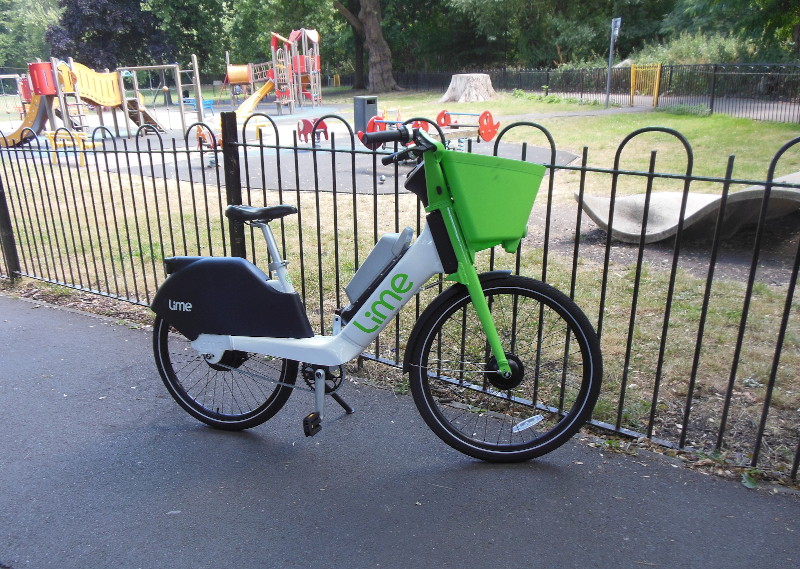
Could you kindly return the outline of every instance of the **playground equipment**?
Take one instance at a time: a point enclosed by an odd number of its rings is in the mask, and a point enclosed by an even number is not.
[[[463,128],[477,128],[479,137],[486,142],[493,140],[499,130],[500,122],[495,123],[491,114],[488,110],[481,113],[453,113],[443,109],[437,116],[437,123],[440,127],[456,129]],[[458,119],[453,119],[454,116],[478,116],[478,124],[465,124],[459,123]]]
[[[28,105],[21,125],[13,132],[0,138],[0,146],[16,146],[25,142],[42,131],[48,120],[55,126],[54,101],[57,91],[57,82],[52,71],[52,64],[37,62],[28,65],[29,76],[20,79],[20,93],[23,103],[23,108]]]
[[[443,132],[446,139],[465,139],[476,135],[481,139],[488,142],[494,139],[500,129],[500,122],[495,122],[489,110],[479,113],[456,113],[443,110],[437,115],[436,124],[444,129],[449,129]],[[370,133],[398,129],[403,123],[398,109],[395,119],[388,119],[389,112],[385,108],[380,114],[371,118],[367,123],[365,132]],[[453,119],[458,116],[477,116],[478,120],[477,124],[461,124],[458,119]],[[428,131],[429,123],[425,121],[413,121],[412,128]],[[473,129],[468,131],[463,129]]]
[[[88,128],[86,111],[91,107],[95,108],[101,126],[105,124],[103,110],[110,110],[117,137],[120,133],[116,110],[122,111],[125,117],[138,126],[149,125],[159,132],[166,132],[152,112],[145,106],[139,88],[136,72],[153,70],[172,71],[179,92],[183,90],[181,75],[187,70],[181,70],[177,64],[169,65],[119,68],[114,72],[97,72],[71,59],[63,62],[52,58],[50,62],[36,62],[28,65],[29,77],[20,80],[20,94],[27,108],[21,125],[16,131],[0,139],[0,146],[13,146],[22,144],[42,132],[48,121],[53,131],[59,128],[55,118],[60,118],[63,125],[70,132],[85,132]],[[192,82],[197,100],[202,100],[196,58],[193,54]],[[129,98],[123,81],[127,77],[133,81],[133,96]],[[182,130],[186,130],[185,109],[182,99],[180,103]],[[199,121],[203,121],[203,105],[198,105],[195,110]],[[62,145],[66,143],[61,136]]]
[[[0,146],[5,146],[12,147],[23,143],[33,136],[31,133],[37,133],[41,132],[48,120],[49,111],[47,106],[52,105],[52,99],[48,100],[46,96],[32,93],[32,88],[28,82],[28,78],[23,79],[29,90],[29,97],[26,103],[27,107],[22,124],[13,132],[3,137],[0,137]]]
[[[71,60],[65,61],[52,60],[52,68],[56,69],[55,93],[58,103],[58,110],[67,129],[71,131],[84,131],[88,128],[86,111],[90,106],[95,108],[101,124],[104,124],[102,109],[110,109],[116,132],[119,133],[119,123],[115,112],[120,109],[136,126],[150,125],[160,132],[165,132],[164,128],[157,120],[152,112],[144,106],[134,71],[141,68],[119,68],[114,72],[97,72],[82,64]],[[132,77],[134,89],[133,97],[127,97],[123,80],[125,76]],[[178,66],[162,66],[167,69]],[[44,68],[45,74],[50,70]]]
[[[298,103],[302,106],[306,100],[310,101],[313,107],[319,105],[322,99],[321,82],[321,59],[319,49],[320,38],[318,31],[302,28],[298,30],[293,30],[289,38],[293,43],[292,56],[292,78]]]
[[[329,140],[328,128],[325,121],[320,121],[316,126],[316,132],[314,129],[315,123],[317,123],[317,119],[301,119],[297,125],[297,130],[298,138],[308,144],[310,138],[313,146],[316,147],[321,140],[321,137],[324,133],[325,140]]]
[[[292,50],[295,48],[293,42],[273,32],[271,41],[272,67],[273,77],[275,84],[275,91],[278,114],[282,114],[283,107],[288,107],[289,113],[293,113],[295,104],[297,100],[295,89],[295,85],[292,79]]]
[[[223,88],[220,94],[220,100],[225,90],[230,88],[231,97],[234,102],[238,102],[238,97],[236,93],[236,88],[245,86],[250,89],[250,94],[235,110],[237,117],[244,118],[252,114],[260,102],[269,94],[275,90],[274,74],[271,62],[243,64],[230,64],[226,53],[226,76],[223,82]],[[260,88],[255,89],[256,83],[264,83]]]
[[[143,98],[140,94],[140,89],[138,81],[138,72],[158,71],[165,75],[168,70],[172,73],[178,95],[178,106],[180,111],[181,129],[185,133],[187,126],[186,116],[193,113],[196,117],[195,122],[203,122],[205,111],[213,111],[203,99],[198,68],[198,61],[196,55],[192,53],[191,60],[191,68],[182,70],[178,64],[126,67],[118,68],[120,91],[125,94],[123,78],[131,78],[134,96],[125,100],[125,109],[129,118],[137,125],[149,124],[161,133],[165,129],[158,123],[153,115],[144,107]],[[188,91],[187,87],[191,87],[194,97],[183,97],[183,92]],[[184,75],[190,76],[188,81],[183,80]]]
[[[321,59],[319,51],[319,35],[317,31],[303,28],[299,30],[293,30],[288,39],[273,32],[271,43],[274,77],[276,85],[276,99],[279,115],[283,106],[288,106],[291,114],[295,105],[304,106],[306,101],[310,101],[313,107],[320,104],[322,98],[321,83]]]
[[[378,114],[368,120],[365,132],[373,132],[384,131],[390,129],[395,129],[404,124],[401,114],[400,109],[388,109],[384,108]],[[416,129],[422,129],[428,133],[429,128],[429,123],[425,121],[415,121],[410,125]],[[388,116],[393,113],[395,118],[390,120]]]
[[[234,110],[239,118],[243,118],[253,113],[260,102],[268,95],[274,92],[278,115],[282,114],[285,107],[293,114],[295,106],[304,106],[307,101],[314,106],[320,104],[322,98],[321,83],[321,60],[319,50],[319,33],[315,30],[301,29],[292,31],[288,38],[274,32],[271,33],[271,60],[266,62],[245,64],[231,64],[226,55],[226,76],[223,82],[223,91],[230,87],[232,96],[236,101],[235,86],[249,86],[251,94]],[[256,89],[256,84],[262,84],[260,88]]]
[[[221,102],[222,97],[226,90],[230,88],[230,94],[233,101],[238,101],[237,97],[241,90],[242,85],[252,86],[253,81],[252,76],[252,69],[250,64],[242,65],[235,65],[230,63],[228,51],[226,54],[226,75],[223,81],[222,88],[217,102]]]
[[[18,74],[0,74],[0,111],[13,112],[11,108],[8,107],[7,103],[12,100],[17,99],[13,105],[13,109],[19,113],[20,118],[23,118],[25,113],[25,107],[30,100],[30,89],[28,89],[28,94],[26,99],[23,95],[23,91],[21,83],[22,76]],[[15,93],[16,97],[7,97],[5,81],[12,80],[15,87]]]
[[[275,84],[270,76],[267,76],[265,83],[242,103],[235,111],[238,117],[244,117],[248,116],[254,112],[257,106],[261,101],[265,97],[275,89]]]

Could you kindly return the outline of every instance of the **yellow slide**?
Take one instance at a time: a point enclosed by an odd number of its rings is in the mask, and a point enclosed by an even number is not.
[[[71,71],[66,62],[61,62],[58,67],[64,92],[74,92],[76,82],[81,99],[92,104],[107,107],[117,107],[122,109],[136,125],[150,124],[162,133],[166,131],[157,121],[154,116],[141,102],[134,99],[124,100],[121,92],[118,72],[97,72],[82,64],[73,62]]]
[[[42,131],[48,118],[46,104],[42,96],[38,95],[33,95],[27,112],[21,125],[18,129],[9,135],[4,137],[0,137],[0,146],[11,147],[19,145],[33,137],[31,131],[38,134]],[[23,132],[27,127],[30,131]]]
[[[94,104],[109,107],[118,107],[123,105],[123,97],[120,91],[119,77],[117,72],[99,73],[77,62],[73,62],[72,71],[66,63],[62,62],[58,66],[65,92],[75,92],[74,84],[77,83],[81,98]]]
[[[263,98],[268,94],[273,91],[275,86],[272,80],[268,80],[262,87],[247,98],[235,111],[237,116],[240,117],[247,116],[253,113],[256,107]]]

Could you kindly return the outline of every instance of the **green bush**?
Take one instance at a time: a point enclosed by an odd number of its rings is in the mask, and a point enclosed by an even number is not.
[[[690,115],[702,117],[706,117],[711,115],[711,109],[705,104],[692,105],[680,103],[679,104],[657,107],[653,111],[659,112],[663,112],[676,115]]]
[[[657,63],[678,65],[685,64],[741,63],[755,61],[759,57],[757,47],[753,42],[735,37],[718,34],[689,33],[685,32],[665,43],[647,45],[637,52],[631,55],[631,59],[637,64]]]
[[[563,97],[552,94],[545,94],[529,93],[520,89],[515,89],[511,92],[513,97],[538,102],[549,104],[556,104],[561,103],[581,105],[592,105],[590,106],[600,105],[600,101],[593,99],[580,99],[573,97]],[[542,90],[546,90],[548,86],[542,86]]]

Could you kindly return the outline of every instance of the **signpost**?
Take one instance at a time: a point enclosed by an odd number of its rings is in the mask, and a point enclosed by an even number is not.
[[[605,107],[608,108],[609,106],[611,83],[614,50],[615,42],[619,34],[622,18],[613,18],[611,24],[611,31],[610,46],[607,79],[606,96]]]

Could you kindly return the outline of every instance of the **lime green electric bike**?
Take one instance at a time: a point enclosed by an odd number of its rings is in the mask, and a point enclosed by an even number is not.
[[[426,226],[414,241],[411,228],[382,237],[345,289],[350,303],[336,311],[332,335],[318,335],[313,332],[299,296],[295,291],[268,222],[296,213],[294,206],[280,205],[268,207],[229,206],[225,213],[230,219],[259,228],[264,233],[271,260],[267,273],[242,258],[175,257],[165,260],[168,276],[154,298],[154,350],[157,366],[168,391],[183,408],[199,420],[221,429],[240,430],[264,423],[282,407],[295,388],[315,393],[315,410],[302,419],[306,435],[314,435],[321,429],[325,395],[331,395],[349,413],[353,409],[339,395],[345,363],[359,356],[431,278],[442,273],[452,284],[432,301],[418,319],[408,339],[403,363],[415,404],[427,424],[445,443],[472,457],[492,461],[522,461],[545,454],[565,443],[589,419],[601,388],[602,362],[598,339],[587,317],[569,297],[543,282],[502,271],[478,273],[474,264],[476,252],[499,245],[514,253],[526,233],[526,225],[545,169],[542,165],[450,151],[419,130],[401,126],[394,130],[358,134],[369,147],[396,142],[401,150],[383,158],[384,165],[414,157],[421,160],[404,185],[419,198],[427,211]]]

